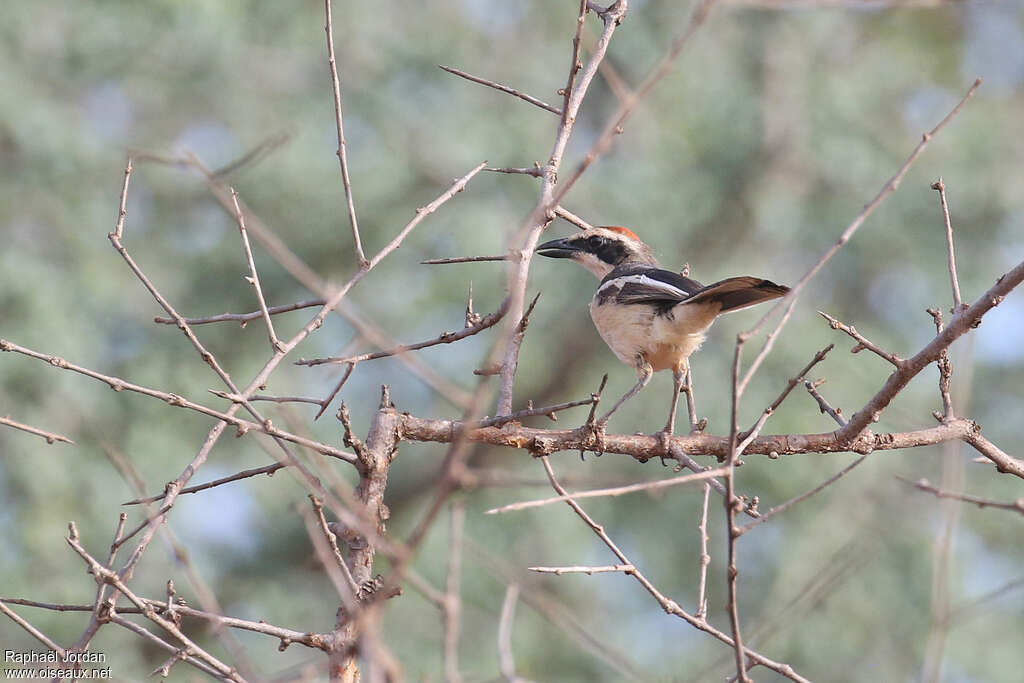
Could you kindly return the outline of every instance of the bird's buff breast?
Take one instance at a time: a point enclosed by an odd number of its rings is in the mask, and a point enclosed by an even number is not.
[[[699,348],[717,312],[717,306],[695,305],[678,305],[667,315],[657,315],[654,308],[643,304],[598,306],[596,300],[591,302],[590,309],[592,319],[599,333],[609,347],[622,362],[635,368],[640,366],[638,358],[645,360],[656,371],[686,366],[688,357]]]

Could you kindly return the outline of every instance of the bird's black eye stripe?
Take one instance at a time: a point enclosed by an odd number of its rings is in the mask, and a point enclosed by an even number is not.
[[[605,240],[603,237],[595,235],[588,238],[588,245],[590,249],[596,252],[598,250],[605,244]]]

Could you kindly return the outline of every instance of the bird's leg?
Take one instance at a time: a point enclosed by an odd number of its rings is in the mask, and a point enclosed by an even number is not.
[[[653,374],[653,367],[645,360],[639,357],[637,368],[639,378],[637,382],[627,393],[623,395],[613,407],[603,416],[597,422],[598,429],[602,430],[609,419],[624,403],[647,385]]]
[[[663,431],[667,436],[671,436],[674,432],[674,425],[677,412],[678,397],[683,386],[683,381],[688,370],[685,365],[679,364],[673,370],[673,391],[668,420]]]

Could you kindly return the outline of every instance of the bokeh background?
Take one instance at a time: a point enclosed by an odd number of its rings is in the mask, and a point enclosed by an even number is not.
[[[948,187],[964,299],[973,300],[1024,255],[1024,11],[1018,2],[794,3],[721,2],[670,74],[564,202],[590,223],[630,225],[653,246],[663,262],[705,281],[746,273],[792,283],[815,261],[979,75],[986,79],[977,96],[934,141],[890,198],[804,293],[786,332],[745,398],[741,423],[748,425],[815,351],[834,341],[838,348],[814,372],[829,400],[851,414],[882,385],[890,368],[826,327],[815,311],[826,310],[899,355],[911,355],[935,333],[924,308],[951,305],[941,215],[932,183],[941,176]],[[251,208],[318,274],[339,282],[354,272],[336,146],[321,2],[173,1],[84,3],[8,0],[0,31],[0,336],[115,376],[219,405],[205,390],[220,385],[177,330],[150,322],[161,312],[109,245],[127,152],[197,156],[212,168],[225,166],[272,137],[288,141],[227,177]],[[949,567],[947,596],[954,610],[1024,574],[1024,519],[1011,512],[947,505],[894,479],[922,477],[995,499],[1018,499],[1022,486],[957,446],[875,454],[841,482],[741,539],[740,607],[746,643],[814,680],[915,680],[935,656],[935,579]],[[575,2],[450,0],[430,3],[335,3],[335,30],[356,205],[368,254],[376,251],[424,204],[477,163],[526,167],[548,157],[557,119],[544,111],[438,70],[445,63],[559,103],[575,24]],[[722,680],[732,666],[729,649],[661,612],[635,582],[620,575],[536,577],[526,565],[607,564],[614,559],[569,510],[555,507],[499,516],[481,514],[493,505],[548,495],[539,466],[523,451],[479,449],[471,463],[522,485],[468,491],[461,660],[466,680],[494,680],[498,671],[496,630],[506,583],[524,585],[512,639],[520,674],[539,681]],[[192,458],[210,425],[209,420],[7,353],[0,360],[0,414],[68,435],[76,446],[53,445],[13,429],[0,430],[0,595],[80,604],[93,600],[94,584],[63,538],[73,518],[92,552],[104,556],[123,502],[135,496],[104,455],[105,448],[129,458],[154,494]],[[328,630],[334,621],[334,594],[313,553],[296,506],[308,505],[303,487],[280,474],[181,498],[169,523],[229,614],[306,630]],[[423,257],[500,253],[536,202],[537,181],[527,176],[480,174],[351,293],[351,302],[395,339],[415,342],[461,326],[469,280],[480,312],[492,311],[504,294],[503,270],[492,263],[427,268]],[[139,161],[129,194],[126,245],[162,292],[187,316],[255,309],[235,226],[194,171]],[[609,396],[624,392],[635,379],[599,341],[585,309],[595,283],[581,268],[535,261],[529,292],[543,291],[519,365],[516,406],[582,399],[609,373]],[[1019,455],[1024,407],[1024,297],[1016,291],[954,348],[956,400],[996,444]],[[660,589],[693,610],[698,562],[699,488],[591,502],[586,506]],[[942,681],[1009,681],[1018,677],[1024,593],[1019,587],[954,615],[944,647]],[[625,84],[638,84],[688,22],[690,7],[666,0],[634,0],[607,58]],[[442,679],[440,616],[415,590],[388,604],[382,632],[412,681]],[[395,360],[360,365],[342,394],[364,434],[383,382],[400,409],[431,417],[453,417],[459,410]],[[852,460],[843,455],[748,458],[738,486],[768,507],[810,488]],[[693,364],[700,412],[716,434],[726,430],[732,341],[758,314],[743,313],[720,320]],[[444,447],[405,443],[391,472],[391,529],[401,535],[419,518]],[[599,459],[564,453],[554,460],[560,474],[579,488],[670,476],[671,470],[611,455]],[[267,355],[265,331],[255,324],[204,326],[201,336],[238,380],[250,378]],[[94,642],[120,680],[141,680],[167,656],[110,626]],[[940,406],[934,369],[928,369],[884,413],[878,431],[926,427]],[[323,661],[319,653],[239,633],[258,676],[280,681]],[[426,362],[460,388],[471,389],[493,332],[421,353]],[[595,79],[569,147],[566,170],[586,151],[618,104],[607,75]],[[611,422],[613,431],[655,431],[664,421],[670,377],[659,376]],[[136,592],[159,598],[168,577],[196,605],[181,564],[158,538],[136,573]],[[194,483],[265,464],[269,457],[252,437],[221,440]],[[711,517],[710,619],[726,630],[723,514],[715,497]],[[337,369],[284,366],[273,377],[271,393],[323,396],[338,379]],[[772,433],[832,430],[808,396],[797,390],[767,426]],[[309,298],[311,294],[257,246],[263,288],[273,305]],[[64,645],[78,638],[87,617],[17,607],[17,611]],[[350,324],[335,316],[298,351],[306,358],[336,353],[354,337]],[[446,524],[437,524],[415,566],[443,586],[448,544]],[[323,441],[340,442],[340,425],[299,405],[288,416]],[[16,651],[40,647],[11,621],[2,619],[0,644]],[[282,335],[297,330],[307,313],[279,317]],[[600,24],[591,14],[583,46],[592,46]],[[207,630],[190,624],[200,641],[223,653]],[[953,546],[947,562],[938,550],[948,528]],[[574,426],[586,417],[579,408],[557,424]],[[171,680],[200,677],[179,664]]]

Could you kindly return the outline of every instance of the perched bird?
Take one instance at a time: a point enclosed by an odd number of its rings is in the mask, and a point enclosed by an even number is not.
[[[790,289],[764,279],[747,276],[729,278],[706,286],[692,279],[661,268],[652,251],[634,232],[622,227],[610,226],[583,230],[567,238],[551,240],[537,247],[535,252],[546,257],[570,259],[580,264],[602,281],[590,304],[591,317],[600,335],[619,359],[636,370],[639,380],[598,423],[602,427],[617,409],[646,385],[655,371],[670,369],[674,372],[674,391],[668,420],[664,432],[673,433],[677,399],[687,372],[689,356],[701,346],[707,330],[718,315],[784,296]]]

